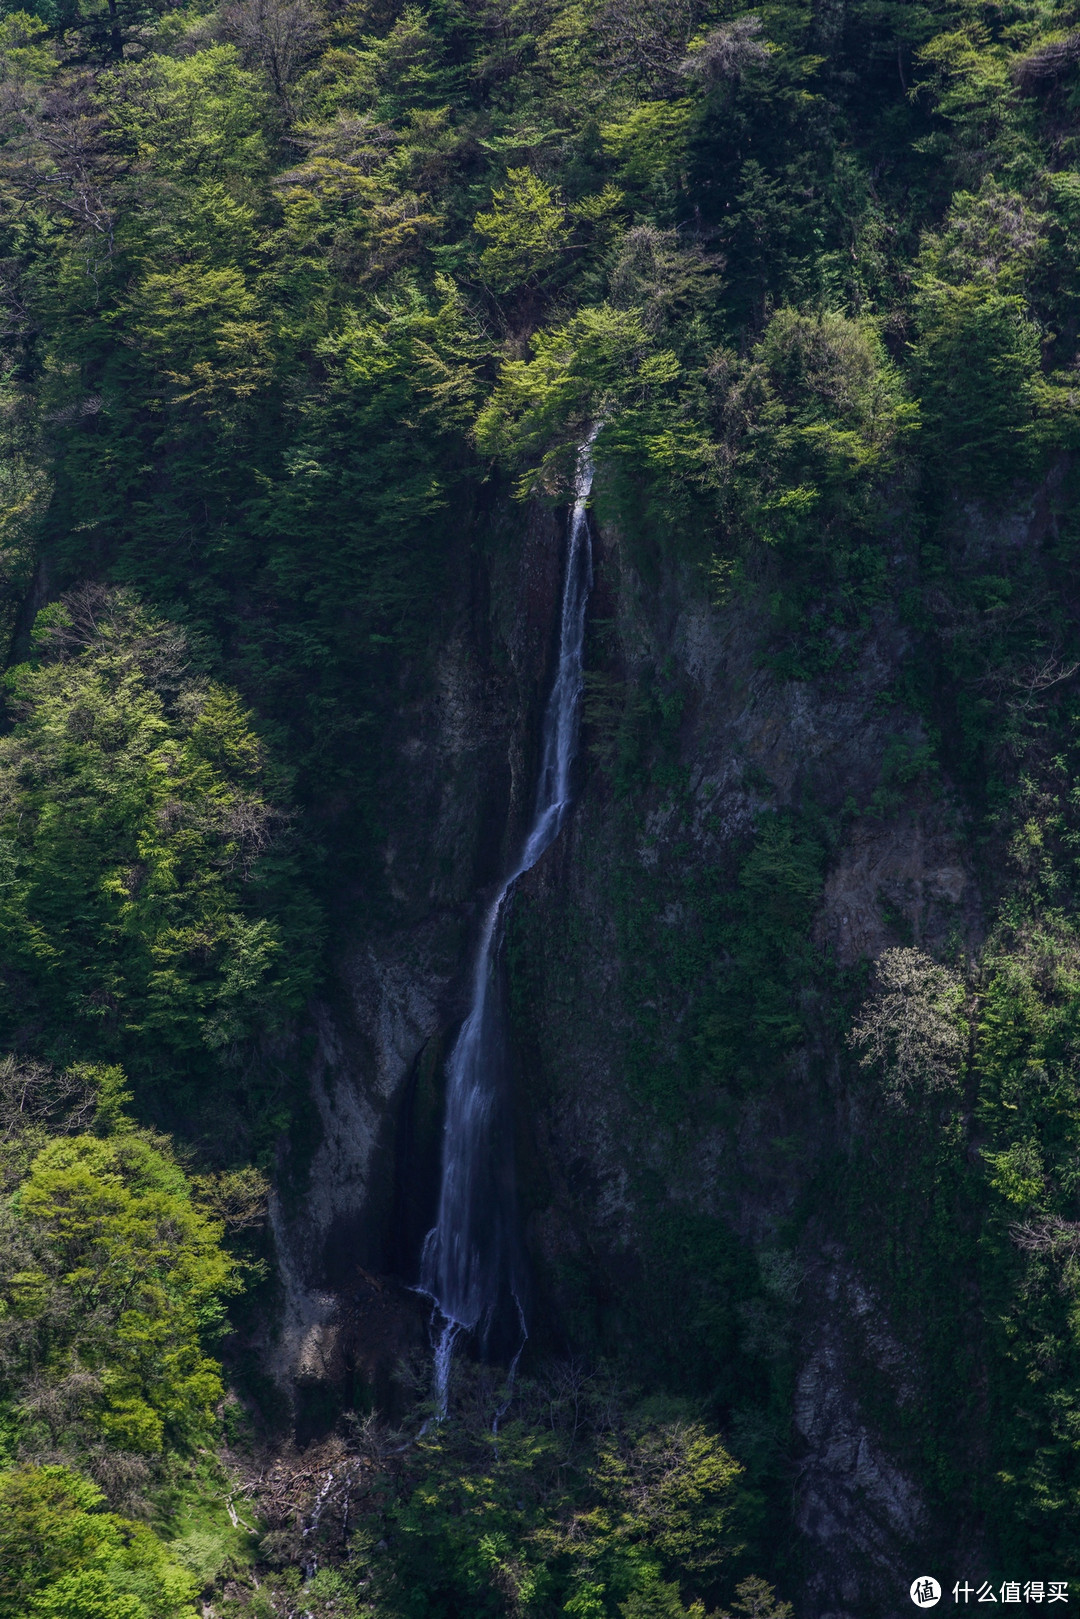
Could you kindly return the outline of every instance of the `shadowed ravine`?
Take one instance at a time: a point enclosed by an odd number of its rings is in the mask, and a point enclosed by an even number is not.
[[[455,1342],[463,1332],[473,1332],[484,1350],[496,1317],[517,1318],[521,1330],[517,1354],[527,1338],[523,1274],[517,1239],[512,1137],[508,1117],[508,1060],[503,973],[504,922],[507,901],[517,880],[535,865],[558,835],[570,807],[571,773],[579,732],[585,614],[592,581],[592,561],[586,507],[593,476],[591,452],[595,429],[581,449],[568,536],[555,680],[543,717],[540,764],[533,818],[520,855],[485,914],[476,956],[470,1008],[449,1058],[440,1193],[436,1223],[424,1242],[419,1288],[434,1300],[436,1397],[440,1414],[445,1414],[450,1363]]]

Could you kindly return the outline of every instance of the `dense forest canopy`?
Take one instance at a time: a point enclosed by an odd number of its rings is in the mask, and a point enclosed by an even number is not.
[[[405,1440],[352,1415],[363,1508],[324,1554],[293,1520],[236,1497],[235,1457],[274,1428],[274,1398],[229,1345],[275,1308],[264,1200],[285,1140],[303,1154],[309,1007],[347,933],[392,914],[385,752],[397,707],[426,690],[450,559],[536,506],[566,503],[580,440],[597,423],[595,513],[649,566],[678,565],[717,612],[752,610],[773,676],[842,692],[881,613],[898,609],[910,651],[884,705],[904,717],[874,795],[844,813],[885,820],[912,791],[947,796],[983,874],[984,942],[928,954],[899,931],[876,971],[837,968],[813,937],[813,920],[841,823],[811,803],[770,814],[697,905],[701,931],[674,965],[650,944],[648,904],[626,903],[620,935],[649,958],[638,1000],[663,1008],[666,981],[704,985],[677,1059],[627,1068],[630,1092],[660,1119],[767,1085],[806,1044],[831,1051],[860,1100],[864,1129],[814,1193],[848,1217],[853,1251],[931,1368],[928,1420],[908,1433],[937,1513],[955,1513],[998,1573],[1067,1572],[1080,1554],[1080,936],[1076,444],[1080,424],[1080,5],[1062,0],[566,0],[192,0],[41,0],[0,20],[0,624],[6,659],[0,802],[0,1615],[82,1619],[217,1615],[575,1615],[579,1619],[785,1618],[799,1563],[785,1530],[792,1275],[677,1234],[663,1264],[698,1290],[679,1376],[638,1360],[525,1368],[516,1403],[493,1434],[496,1374],[465,1367],[455,1420],[422,1431],[423,1378]],[[665,770],[679,703],[663,676],[631,700],[597,666],[588,672],[589,767],[626,806]],[[727,1366],[736,1309],[759,1325],[757,1372]],[[1009,515],[1038,509],[1037,544],[1008,544]]]

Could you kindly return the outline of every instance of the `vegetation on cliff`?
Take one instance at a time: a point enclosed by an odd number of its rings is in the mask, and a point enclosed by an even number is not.
[[[303,1157],[306,1006],[340,932],[393,909],[383,836],[403,807],[383,763],[396,705],[423,695],[452,558],[483,540],[505,502],[565,500],[577,443],[599,421],[597,505],[647,577],[676,564],[715,605],[756,615],[762,661],[780,678],[843,690],[882,615],[898,610],[908,651],[885,706],[902,718],[873,790],[842,805],[769,808],[702,883],[628,862],[611,898],[619,949],[635,976],[623,1077],[632,1103],[657,1120],[716,1118],[790,1075],[799,1053],[848,1087],[861,1128],[820,1174],[785,1241],[825,1206],[923,1373],[930,1410],[897,1436],[934,1506],[980,1536],[988,1568],[1067,1569],[1080,1556],[1080,1186],[1076,501],[1080,238],[1080,8],[1070,0],[771,0],[751,10],[719,0],[190,0],[41,0],[0,19],[0,624],[7,667],[0,759],[0,1225],[0,1613],[117,1619],[186,1614],[209,1592],[221,1612],[675,1619],[721,1602],[742,1615],[784,1614],[761,1578],[792,1579],[789,1319],[800,1279],[785,1250],[753,1254],[719,1223],[660,1198],[641,1263],[656,1285],[623,1371],[683,1403],[667,1411],[627,1392],[574,1427],[537,1372],[495,1438],[464,1397],[458,1424],[379,1452],[362,1515],[322,1567],[280,1527],[256,1549],[213,1454],[236,1415],[217,1360],[228,1298],[263,1281],[263,1178],[286,1138]],[[886,820],[917,796],[941,799],[964,827],[983,888],[984,938],[952,936],[931,960],[893,915],[893,945],[872,976],[829,960],[812,931],[830,859],[854,822]],[[689,816],[676,748],[682,699],[663,663],[631,690],[595,631],[587,710],[591,770],[631,825],[657,784]],[[573,1328],[600,1364],[611,1352],[586,1298]]]

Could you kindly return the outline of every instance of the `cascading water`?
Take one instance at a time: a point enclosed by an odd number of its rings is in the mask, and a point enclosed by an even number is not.
[[[506,902],[517,880],[537,862],[558,835],[570,807],[570,780],[579,731],[586,608],[593,575],[586,507],[593,476],[591,452],[596,427],[580,450],[568,539],[556,675],[542,723],[540,766],[534,814],[522,853],[484,916],[474,972],[470,1009],[449,1058],[440,1196],[436,1223],[424,1242],[419,1288],[434,1300],[439,1330],[434,1361],[438,1414],[445,1415],[450,1364],[456,1338],[464,1331],[477,1332],[483,1345],[498,1313],[512,1305],[520,1328],[519,1354],[527,1336],[520,1257],[517,1252],[511,1133],[508,1112],[503,943]]]

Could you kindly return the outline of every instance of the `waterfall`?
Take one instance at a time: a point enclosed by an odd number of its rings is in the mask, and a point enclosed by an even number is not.
[[[522,851],[484,916],[474,969],[470,1007],[449,1058],[440,1193],[436,1223],[424,1242],[419,1289],[434,1299],[438,1334],[435,1357],[436,1398],[440,1415],[445,1415],[450,1364],[455,1342],[462,1332],[476,1332],[484,1346],[497,1314],[512,1304],[520,1330],[518,1356],[527,1336],[521,1263],[517,1248],[511,1124],[508,1115],[508,1047],[505,1015],[503,939],[507,900],[517,880],[537,862],[558,835],[570,807],[570,778],[579,734],[586,607],[593,577],[586,507],[593,477],[592,450],[596,427],[580,450],[568,539],[560,618],[557,670],[542,721],[540,766],[532,821]]]

